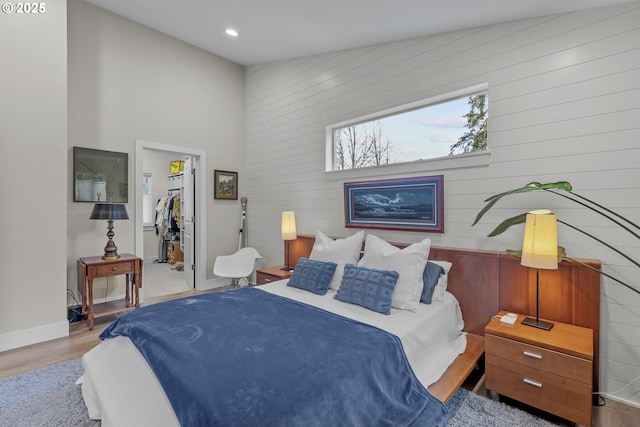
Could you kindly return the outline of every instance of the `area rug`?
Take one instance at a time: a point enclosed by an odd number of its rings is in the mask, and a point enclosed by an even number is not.
[[[5,379],[0,380],[0,427],[27,426],[31,427],[46,426],[56,427],[63,426],[75,427],[94,426],[100,426],[100,422],[89,419],[86,407],[82,398],[80,386],[75,384],[76,380],[83,374],[81,359],[77,358]]]
[[[26,426],[31,427],[91,427],[100,426],[100,422],[89,419],[82,397],[80,386],[74,384],[83,372],[80,358],[68,361],[46,367],[0,381],[0,427]],[[553,424],[507,405],[475,394],[460,388],[447,404],[448,414],[441,427],[465,427],[469,426],[504,427],[520,426],[537,427],[551,427]]]
[[[484,427],[553,427],[555,424],[508,405],[473,393],[461,388],[457,390],[446,406],[448,411],[447,415],[439,427],[467,427],[471,426]]]

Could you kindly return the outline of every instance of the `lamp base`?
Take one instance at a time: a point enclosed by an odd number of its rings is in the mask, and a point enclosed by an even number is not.
[[[113,231],[113,220],[109,219],[108,222],[108,230],[107,235],[108,239],[107,243],[104,248],[104,254],[102,257],[103,260],[116,260],[120,258],[117,251],[118,249],[113,239],[115,234]]]
[[[549,331],[554,325],[552,322],[541,321],[531,317],[526,317],[521,323],[521,324]]]

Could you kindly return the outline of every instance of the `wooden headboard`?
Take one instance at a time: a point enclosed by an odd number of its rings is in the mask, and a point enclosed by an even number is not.
[[[431,246],[429,259],[453,262],[448,278],[448,290],[458,299],[463,315],[466,331],[473,334],[484,336],[484,328],[493,316],[501,310],[535,316],[536,298],[536,285],[535,270],[520,265],[520,259],[504,252],[437,247]],[[600,274],[575,262],[563,261],[557,270],[539,270],[539,305],[541,318],[586,327],[593,330],[594,344],[594,375],[593,379],[594,391],[598,391],[599,365],[600,287]],[[313,235],[301,234],[296,241],[289,241],[289,257],[291,265],[295,265],[300,257],[309,257],[315,239]],[[602,266],[598,260],[579,260],[599,270]],[[405,248],[408,244],[393,244]]]

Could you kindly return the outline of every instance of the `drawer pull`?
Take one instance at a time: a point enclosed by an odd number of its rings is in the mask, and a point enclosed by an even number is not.
[[[113,271],[117,271],[118,269],[118,267],[113,267],[112,269]]]
[[[524,350],[523,354],[528,357],[542,360],[542,355],[537,354],[525,351]]]
[[[524,378],[523,381],[525,383],[534,386],[538,388],[542,388],[542,384],[538,382],[533,381],[526,378]]]
[[[265,278],[264,281],[265,283],[269,283],[273,280]]]

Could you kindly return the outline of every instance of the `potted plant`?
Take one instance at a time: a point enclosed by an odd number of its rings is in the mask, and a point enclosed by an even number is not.
[[[567,199],[579,204],[608,219],[640,240],[640,226],[612,210],[572,191],[572,185],[566,181],[559,182],[543,184],[536,182],[532,182],[522,187],[511,190],[492,196],[485,200],[486,204],[476,217],[473,225],[477,224],[484,215],[488,211],[502,198],[509,195],[537,191],[544,191]],[[607,247],[640,268],[640,263],[614,246],[591,234],[558,218],[558,222],[593,239]],[[640,290],[625,282],[591,266],[585,264],[575,259],[566,256],[565,248],[558,246],[558,260],[567,259],[592,269],[639,294]],[[499,235],[514,225],[526,223],[526,212],[507,219],[486,236],[491,237]],[[508,250],[507,252],[517,256],[521,255],[521,251]]]

